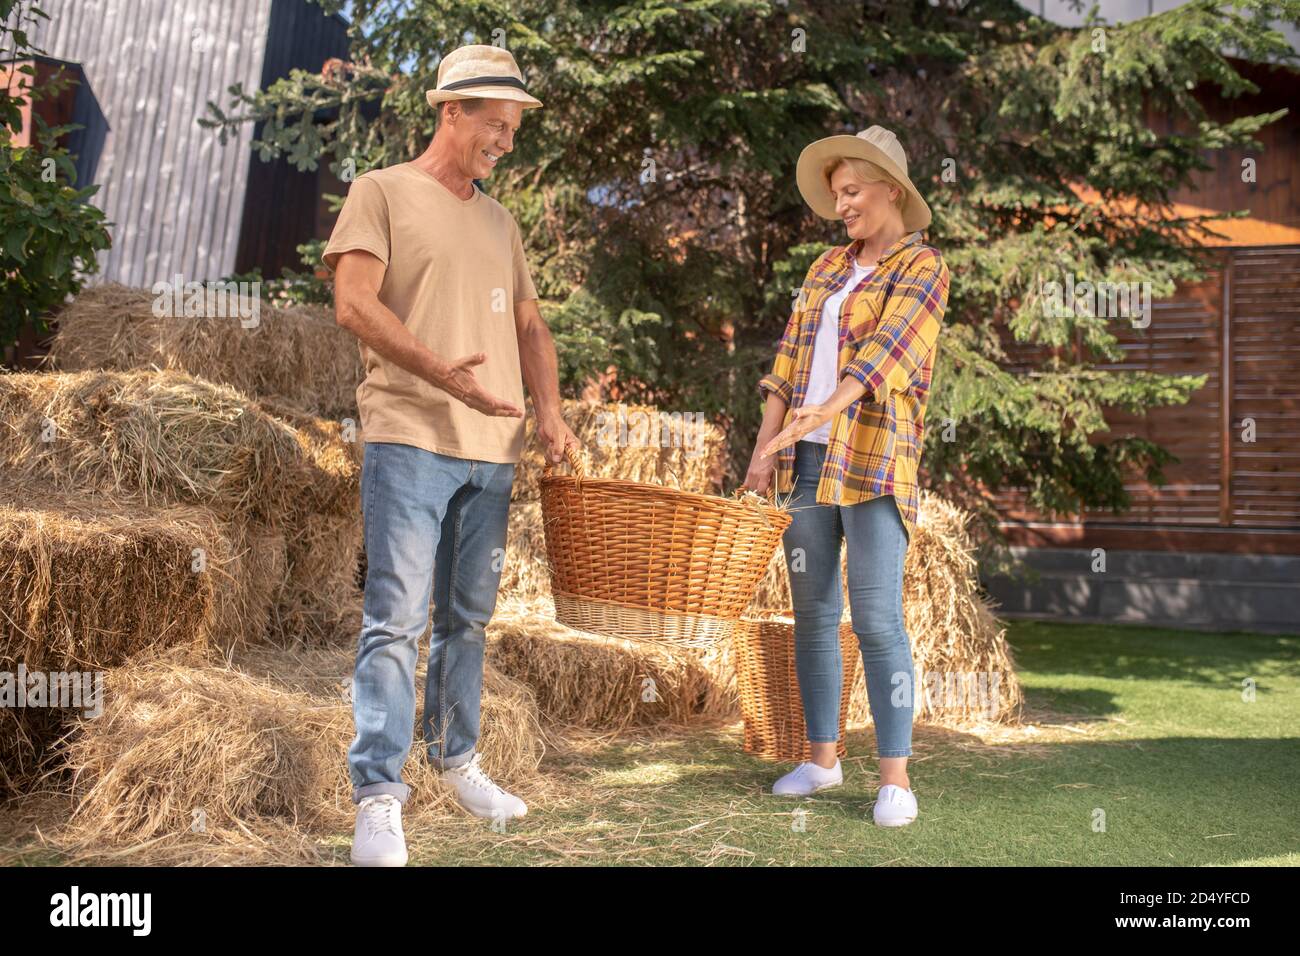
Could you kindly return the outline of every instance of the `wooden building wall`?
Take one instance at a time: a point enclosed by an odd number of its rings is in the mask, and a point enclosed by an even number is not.
[[[1034,546],[1107,547],[1158,550],[1300,554],[1300,245],[1222,248],[1218,253],[1219,267],[1202,282],[1182,288],[1173,299],[1153,303],[1150,327],[1142,331],[1120,322],[1115,328],[1125,354],[1122,363],[1099,363],[1098,368],[1158,371],[1167,374],[1206,375],[1206,382],[1185,405],[1155,408],[1140,416],[1112,409],[1107,415],[1112,437],[1136,434],[1169,449],[1180,461],[1165,467],[1166,485],[1155,487],[1136,477],[1125,485],[1133,501],[1128,512],[1088,511],[1079,516],[1052,519],[1027,509],[1023,493],[1011,491],[997,497],[1004,529],[1013,543]],[[1038,358],[1031,350],[1017,349],[1019,360],[1028,368]]]

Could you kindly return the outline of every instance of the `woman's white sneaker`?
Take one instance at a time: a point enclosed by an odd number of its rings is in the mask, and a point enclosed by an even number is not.
[[[462,806],[477,817],[499,819],[522,817],[526,815],[527,809],[523,801],[495,784],[480,767],[480,754],[476,752],[468,763],[442,772],[440,776],[441,780],[451,786]]]
[[[838,758],[833,768],[824,768],[810,761],[801,763],[793,770],[782,777],[773,785],[772,793],[776,795],[793,796],[808,796],[821,790],[840,785],[843,781],[841,765]]]
[[[395,796],[387,793],[363,798],[358,804],[351,855],[352,863],[359,866],[406,866],[408,855],[401,824],[401,805]]]
[[[918,812],[916,797],[911,790],[890,784],[880,788],[873,810],[874,821],[877,825],[887,827],[897,827],[909,824],[916,819]]]

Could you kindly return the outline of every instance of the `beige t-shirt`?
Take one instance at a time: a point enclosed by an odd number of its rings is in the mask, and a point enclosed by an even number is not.
[[[342,252],[365,249],[387,265],[378,297],[421,342],[449,361],[482,351],[487,360],[472,370],[487,392],[525,408],[513,304],[536,297],[517,225],[508,210],[476,188],[473,197],[463,201],[430,174],[407,163],[365,173],[353,182],[321,260],[332,272]],[[454,457],[497,462],[519,462],[524,438],[524,419],[484,415],[359,343],[365,376],[356,393],[364,440],[407,444]]]

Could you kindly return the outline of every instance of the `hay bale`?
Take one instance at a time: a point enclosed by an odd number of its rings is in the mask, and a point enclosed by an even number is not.
[[[592,477],[610,477],[665,485],[696,493],[719,493],[726,450],[726,435],[713,423],[673,417],[653,406],[604,403],[564,399],[562,403],[562,416],[586,450],[586,474]],[[527,416],[524,449],[516,469],[512,501],[533,501],[541,497],[539,484],[546,462],[530,403]]]
[[[905,625],[912,640],[918,686],[914,706],[918,718],[930,723],[961,724],[973,722],[1019,723],[1025,699],[1004,629],[991,611],[991,603],[981,594],[974,545],[969,531],[970,514],[934,494],[923,494],[915,540],[909,544],[905,564],[903,597]],[[970,680],[983,681],[984,701],[946,690],[953,682],[963,686]],[[937,678],[945,682],[942,696],[931,695],[932,681]]]
[[[353,516],[311,515],[287,535],[286,571],[275,595],[275,609],[271,637],[281,643],[334,644],[355,641],[359,630],[363,597],[357,578],[357,562],[362,549],[362,521],[359,513]]]
[[[282,525],[311,513],[351,514],[357,507],[361,456],[337,436],[337,422],[303,427],[311,419],[303,412],[288,420],[277,417],[236,390],[176,372],[124,372],[37,373],[0,376],[0,469],[19,477],[43,479],[60,488],[139,497],[148,503],[201,504],[213,508],[219,516]],[[287,416],[284,406],[271,406]]]
[[[62,493],[31,481],[8,480],[0,490],[0,670],[15,674],[20,664],[30,672],[88,672],[118,665],[130,657],[155,648],[180,645],[233,647],[244,640],[255,640],[267,630],[275,588],[284,575],[284,539],[278,534],[219,521],[209,510],[188,506],[150,507],[136,501]],[[45,749],[61,729],[64,714],[51,707],[19,710],[0,708],[0,786],[9,791],[24,787],[38,774]]]
[[[317,416],[279,400],[258,400],[254,405],[258,413],[269,415],[274,421],[290,428],[300,451],[302,467],[308,480],[304,484],[305,494],[298,501],[297,514],[334,515],[360,520],[359,484],[364,453],[364,442],[360,428]]]
[[[68,714],[61,709],[47,707],[16,709],[3,706],[0,710],[0,795],[13,795],[29,792],[47,769],[51,748],[63,731]]]
[[[354,733],[351,706],[344,694],[352,667],[352,652],[342,649],[288,650],[260,647],[231,663],[170,654],[116,668],[108,674],[108,703],[100,719],[79,721],[65,748],[65,765],[72,773],[76,810],[64,838],[81,850],[158,840],[174,854],[211,863],[214,855],[256,840],[268,845],[268,853],[281,849],[270,842],[289,830],[301,838],[286,849],[293,856],[305,851],[306,835],[346,831],[354,817],[346,755]],[[488,668],[485,673],[481,748],[485,769],[501,782],[524,792],[536,781],[543,745],[535,704],[526,688]],[[410,824],[461,811],[430,769],[420,744],[417,703],[416,742],[403,778],[414,788],[403,815]],[[191,832],[196,810],[202,812],[204,833]]]
[[[301,451],[313,468],[324,474],[355,477],[357,485],[349,507],[340,508],[342,502],[334,498],[339,489],[327,483],[316,487],[299,504],[305,513],[287,535],[286,574],[282,588],[277,592],[276,625],[277,639],[324,643],[355,640],[359,624],[362,598],[357,576],[358,561],[363,553],[363,522],[359,492],[360,464],[365,450],[359,431],[303,412],[279,401],[260,401],[257,407],[292,427]]]
[[[509,508],[506,554],[502,570],[499,595],[510,600],[528,602],[551,595],[551,581],[545,546],[544,525],[540,501],[514,501]]]
[[[13,481],[0,491],[0,661],[24,661],[29,668],[110,667],[146,650],[181,643],[232,647],[246,639],[259,637],[265,629],[277,579],[283,574],[284,544],[281,535],[221,521],[208,510],[190,506],[147,506],[137,500],[82,496],[49,490],[38,483]]]
[[[257,327],[244,328],[238,318],[218,318],[155,316],[152,309],[155,296],[149,290],[110,283],[87,287],[57,315],[58,330],[52,342],[48,362],[61,371],[161,369],[182,371],[197,377],[230,385],[252,396],[283,399],[327,418],[357,418],[355,391],[363,376],[357,339],[337,325],[329,306],[273,306],[263,301]]]
[[[76,488],[151,504],[208,506],[220,519],[288,538],[286,559],[276,592],[275,633],[281,638],[324,642],[347,632],[359,597],[355,574],[361,534],[359,495],[361,446],[340,423],[321,419],[279,401],[255,402],[237,391],[176,372],[87,372],[0,376],[0,432],[7,436],[0,454],[0,471],[21,480],[42,480],[58,488]]]
[[[736,718],[738,711],[734,665],[729,642],[710,649],[674,649],[585,634],[556,623],[549,599],[528,603],[513,601],[499,607],[489,626],[489,659],[496,668],[533,689],[541,715],[556,724],[616,732],[632,727],[680,725]]]

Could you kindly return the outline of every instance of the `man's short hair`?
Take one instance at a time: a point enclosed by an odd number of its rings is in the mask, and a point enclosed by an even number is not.
[[[451,102],[455,102],[459,104],[463,112],[469,115],[477,112],[482,109],[485,104],[485,99],[476,97],[471,97],[462,99],[444,101],[438,104],[435,127],[440,126],[443,120],[445,107]]]

